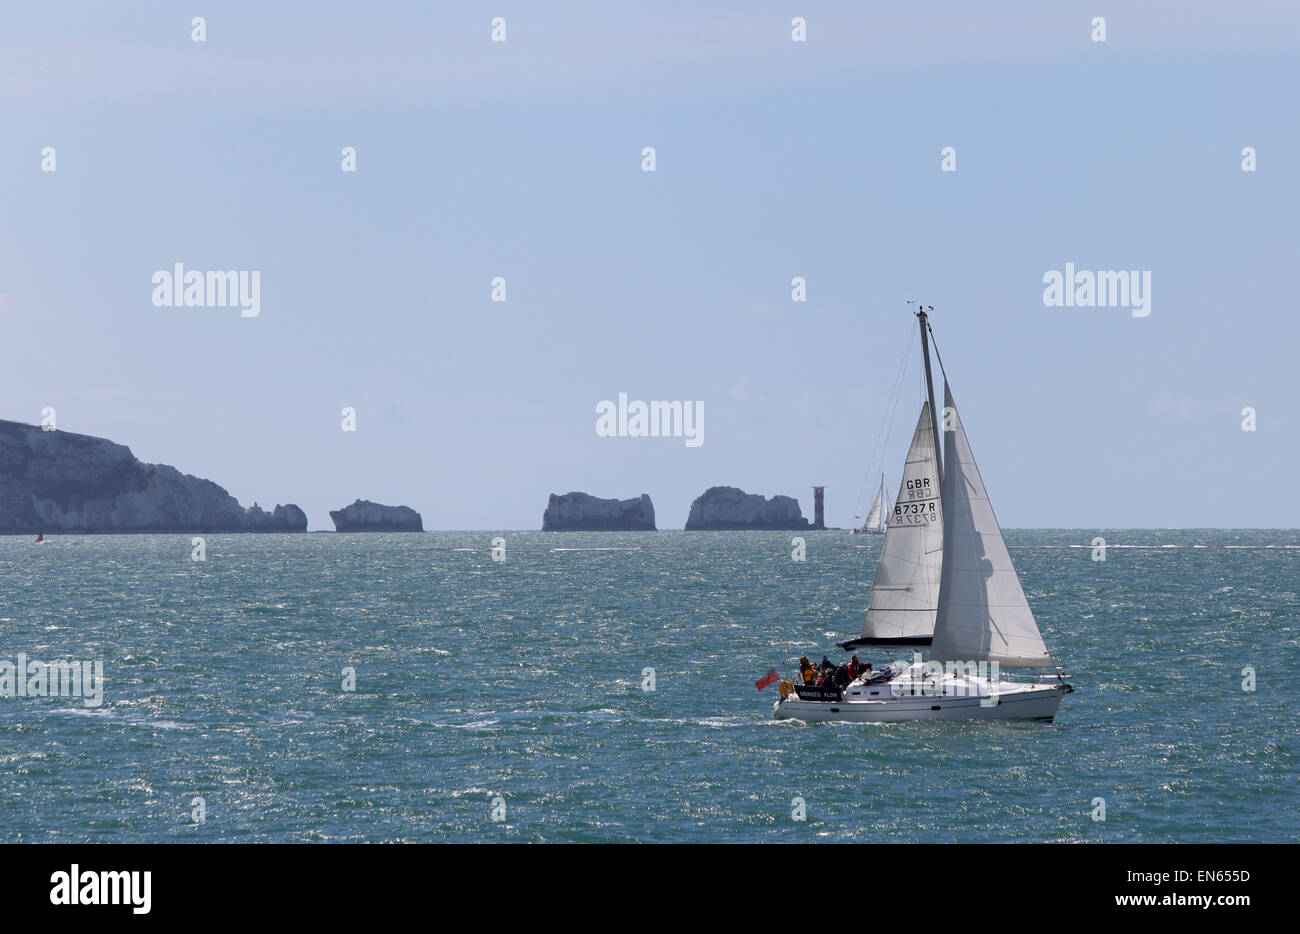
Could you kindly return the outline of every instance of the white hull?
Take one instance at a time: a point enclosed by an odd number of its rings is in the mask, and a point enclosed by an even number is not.
[[[848,687],[841,701],[817,701],[800,699],[795,694],[774,704],[774,719],[797,719],[811,722],[836,721],[882,723],[925,720],[1010,719],[1052,720],[1064,696],[1073,690],[1069,685],[1001,682],[995,685],[981,679],[945,679],[942,685],[931,684],[921,687],[919,693],[912,693],[913,681],[899,680],[869,686],[879,694],[868,698],[869,691],[858,681]],[[855,695],[853,691],[860,691],[862,699]]]

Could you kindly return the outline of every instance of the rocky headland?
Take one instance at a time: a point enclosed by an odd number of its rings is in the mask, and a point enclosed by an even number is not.
[[[0,534],[176,532],[305,532],[308,519],[298,505],[278,505],[269,513],[256,504],[246,509],[217,483],[185,474],[168,465],[142,463],[127,447],[102,438],[0,420]]]
[[[781,494],[767,499],[760,494],[748,494],[736,487],[711,487],[692,503],[686,525],[686,530],[783,530],[808,531],[813,529],[813,524],[803,517],[797,499]]]
[[[551,494],[543,518],[542,531],[656,531],[654,508],[649,496],[643,493],[640,497],[623,500],[598,498],[582,492],[572,492],[562,495]]]
[[[358,499],[351,505],[339,510],[332,510],[329,514],[334,523],[336,532],[423,532],[422,516],[409,506],[390,506]]]

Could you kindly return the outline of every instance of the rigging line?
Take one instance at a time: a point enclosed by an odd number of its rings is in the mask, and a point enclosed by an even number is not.
[[[909,337],[897,378],[893,394],[894,400],[890,410],[890,419],[880,454],[881,458],[879,466],[879,472],[883,473],[885,451],[887,447],[898,408],[902,401],[902,393],[906,378],[906,372],[907,362],[910,357],[910,351],[915,339],[915,333],[911,332]]]
[[[927,319],[926,326],[930,336],[931,343],[934,348],[936,357],[939,363],[945,382],[947,382],[946,370],[943,365],[941,355],[935,337]]]
[[[889,425],[885,435],[884,444],[881,451],[881,460],[882,488],[883,486],[883,471],[885,452],[888,446],[889,440],[892,434],[892,430],[901,399],[901,393],[904,380],[904,375],[900,374],[897,390],[898,399],[891,411]],[[887,504],[882,502],[882,508],[887,508]],[[909,342],[908,349],[910,350],[911,343]]]
[[[898,373],[893,383],[889,399],[888,411],[890,415],[888,427],[892,431],[893,416],[896,412],[900,393],[905,375],[906,365],[914,338],[914,332],[910,332]],[[881,436],[884,431],[885,446],[888,442],[888,432],[882,417],[882,424],[876,438],[868,464],[871,469],[865,477],[861,486],[855,510],[855,515],[859,513],[867,484],[875,472],[877,449],[881,452],[881,465],[883,469],[884,450],[881,446]]]
[[[885,420],[882,416],[882,423],[876,437],[868,463],[869,469],[862,482],[854,509],[855,515],[861,515],[861,507],[867,485],[875,473],[876,459],[876,452],[881,449],[881,438],[886,430]],[[912,337],[910,334],[898,372],[893,382],[886,411],[892,413],[896,410],[898,393],[900,389],[912,343]],[[881,461],[883,465],[883,449],[881,455]],[[889,423],[892,428],[892,416]]]
[[[892,428],[892,413],[896,413],[897,397],[901,390],[905,375],[906,367],[916,332],[909,328],[909,335],[897,375],[893,381],[893,386],[890,396],[890,428]],[[856,516],[861,514],[860,509],[867,484],[876,471],[870,470],[863,480],[855,505],[854,512]],[[869,468],[875,466],[876,451],[880,447],[881,433],[885,431],[884,418],[878,433],[868,463]],[[881,454],[882,467],[884,454],[882,449]]]

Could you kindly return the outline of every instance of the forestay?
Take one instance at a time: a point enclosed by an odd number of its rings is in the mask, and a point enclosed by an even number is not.
[[[1003,539],[948,386],[945,381],[944,468],[942,495],[944,538],[941,581],[931,658],[937,661],[992,661],[1018,667],[1049,667],[1053,666]]]

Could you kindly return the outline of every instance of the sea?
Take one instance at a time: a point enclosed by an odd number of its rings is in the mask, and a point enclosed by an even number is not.
[[[4,842],[1148,842],[1296,841],[1299,837],[1300,530],[1007,530],[1007,542],[1048,647],[1075,687],[1052,722],[805,723],[772,719],[776,688],[754,686],[771,669],[792,676],[798,655],[846,660],[834,642],[859,635],[882,538],[827,531],[794,534],[773,532],[311,534],[171,535],[0,537],[0,673],[8,660],[11,678],[0,699],[0,839]],[[16,680],[20,654],[30,661],[102,663],[102,697],[49,696]]]

